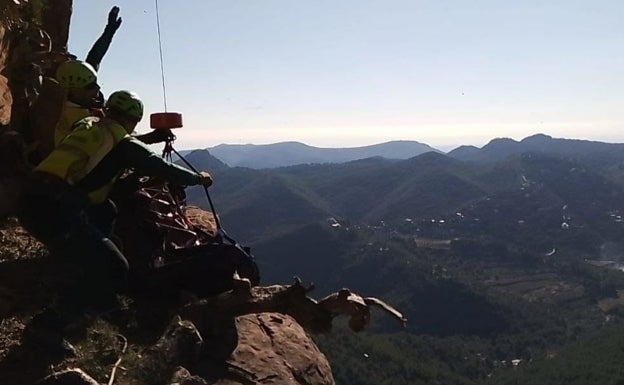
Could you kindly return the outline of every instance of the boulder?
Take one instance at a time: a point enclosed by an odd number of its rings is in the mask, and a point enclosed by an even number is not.
[[[205,337],[205,357],[197,367],[197,373],[214,385],[234,385],[254,383],[290,385],[324,385],[335,384],[330,366],[325,355],[320,351],[304,329],[291,316],[278,313],[256,313],[236,317],[232,326],[234,333],[229,333],[225,324],[218,325],[220,332],[214,335]],[[232,346],[233,350],[225,360],[221,361],[224,346]]]
[[[183,367],[178,367],[174,373],[170,382],[170,385],[208,385],[208,382],[201,377],[192,375],[188,370]]]
[[[171,377],[172,370],[176,373],[180,372],[179,366],[188,367],[193,366],[199,359],[199,355],[203,342],[202,338],[192,322],[182,320],[178,316],[174,318],[156,344],[147,350],[140,366],[139,371],[147,382],[160,381]]]

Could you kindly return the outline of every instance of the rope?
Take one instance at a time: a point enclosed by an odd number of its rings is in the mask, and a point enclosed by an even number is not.
[[[158,37],[159,50],[160,60],[161,75],[163,95],[164,109],[167,113],[167,107],[166,88],[165,81],[164,66],[162,46],[161,34],[159,14],[158,0],[155,0],[156,14]]]
[[[112,385],[114,383],[115,379],[116,371],[120,364],[121,364],[122,358],[126,351],[128,346],[128,342],[125,336],[118,334],[117,337],[121,340],[123,341],[123,347],[118,359],[114,365],[111,372],[109,379],[108,385]]]
[[[204,185],[203,187],[209,204],[214,217],[217,230],[222,230],[220,220],[219,220],[211,198],[208,189],[208,187]],[[170,151],[169,154],[171,154],[171,151],[177,155],[190,169],[199,174],[199,171],[189,162],[177,151],[173,147],[170,142],[167,146]],[[220,231],[224,234],[226,234],[222,231]]]

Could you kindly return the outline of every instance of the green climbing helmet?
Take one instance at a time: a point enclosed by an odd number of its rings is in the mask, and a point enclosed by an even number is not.
[[[58,67],[56,73],[56,79],[63,88],[83,88],[97,82],[97,73],[93,67],[88,63],[75,60],[62,62]]]
[[[106,102],[105,108],[120,112],[135,118],[140,121],[143,117],[144,107],[142,102],[137,94],[133,92],[125,90],[120,90],[111,94]]]

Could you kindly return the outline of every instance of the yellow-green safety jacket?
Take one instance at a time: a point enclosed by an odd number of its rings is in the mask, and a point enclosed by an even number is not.
[[[168,162],[156,154],[143,143],[129,135],[122,125],[109,118],[88,117],[75,124],[71,133],[64,138],[48,157],[47,156],[34,170],[57,176],[70,185],[74,186],[88,194],[91,203],[99,203],[104,201],[108,196],[113,184],[121,173],[127,169],[132,168],[141,175],[159,177],[167,180],[175,184],[184,186],[201,184],[202,177],[197,173],[180,166]]]
[[[58,146],[65,137],[70,133],[71,133],[75,123],[92,115],[91,110],[74,103],[67,101],[64,104],[59,120],[55,128],[54,135],[54,147]]]
[[[120,125],[111,120],[102,119],[95,117],[87,117],[78,123],[75,128],[64,137],[48,157],[37,166],[36,170],[55,175],[62,179],[71,185],[75,185],[91,172],[120,141],[129,136],[125,129]],[[89,200],[93,203],[103,202],[107,197],[117,176],[115,176],[110,182],[94,191],[89,191]]]

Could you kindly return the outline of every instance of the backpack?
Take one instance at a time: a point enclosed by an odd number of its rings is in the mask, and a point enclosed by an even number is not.
[[[214,295],[232,289],[233,274],[237,272],[240,277],[249,279],[252,286],[258,285],[260,280],[258,268],[249,248],[242,246],[216,226],[216,222],[213,214],[198,207],[186,205],[186,196],[182,188],[154,178],[139,178],[131,174],[117,183],[113,197],[119,212],[114,229],[115,237],[130,265],[131,282],[147,288],[159,290],[183,289],[200,296]]]

